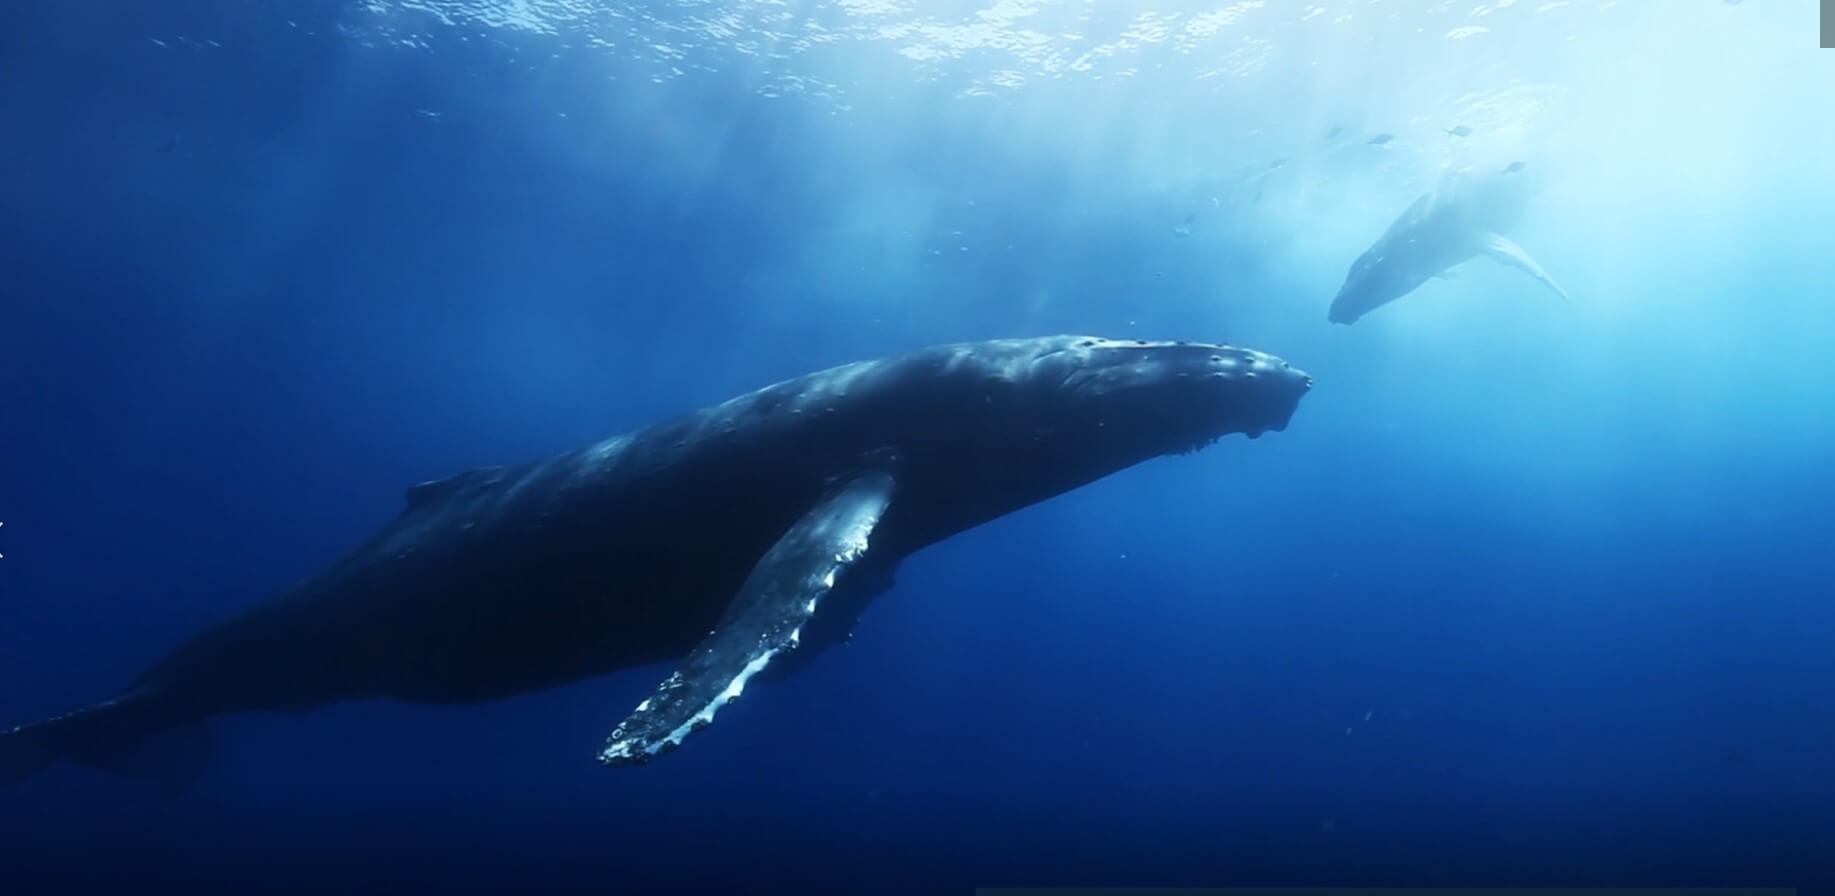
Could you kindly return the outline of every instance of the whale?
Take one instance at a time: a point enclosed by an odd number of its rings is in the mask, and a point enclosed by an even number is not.
[[[1193,452],[1227,435],[1285,430],[1312,378],[1274,354],[1221,344],[1122,340],[1068,335],[942,345],[809,373],[640,430],[542,459],[473,469],[410,487],[400,513],[320,573],[188,638],[112,697],[74,712],[0,732],[0,782],[20,780],[62,759],[182,790],[208,768],[210,719],[234,713],[301,713],[343,701],[381,699],[427,704],[469,704],[513,696],[645,665],[675,662],[666,679],[615,724],[597,756],[605,765],[636,765],[677,747],[770,666],[779,680],[826,648],[845,641],[869,601],[889,589],[899,562],[925,547],[1149,459]]]
[[[1482,255],[1524,271],[1565,300],[1569,295],[1527,252],[1502,233],[1516,226],[1526,206],[1527,189],[1518,164],[1498,172],[1448,168],[1435,189],[1418,197],[1352,265],[1328,309],[1328,322],[1351,325],[1371,312],[1402,297],[1434,277],[1450,277],[1449,269]]]

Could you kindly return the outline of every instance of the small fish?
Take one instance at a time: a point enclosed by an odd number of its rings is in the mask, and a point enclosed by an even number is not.
[[[1325,136],[1325,139],[1331,139],[1340,135],[1343,130],[1343,126],[1333,126]]]
[[[1448,135],[1461,138],[1471,136],[1472,130],[1469,126],[1460,125],[1444,130]]]
[[[1372,137],[1366,142],[1370,145],[1384,145],[1390,142],[1393,138],[1392,134],[1383,133]]]
[[[1509,164],[1501,173],[1506,174],[1520,172],[1526,167],[1526,163],[1522,161],[1516,161]]]

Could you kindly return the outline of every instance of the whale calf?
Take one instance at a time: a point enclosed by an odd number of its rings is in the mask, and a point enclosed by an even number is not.
[[[1514,227],[1525,205],[1526,189],[1517,165],[1502,172],[1447,171],[1437,189],[1421,196],[1391,224],[1382,236],[1354,261],[1327,314],[1330,323],[1351,324],[1372,311],[1416,289],[1432,277],[1445,276],[1449,269],[1482,254],[1527,272],[1563,298],[1568,294],[1521,248],[1500,232]]]
[[[1284,430],[1312,379],[1282,359],[1253,350],[1214,344],[1126,341],[1073,335],[946,345],[809,373],[627,435],[518,466],[475,469],[408,489],[401,513],[342,558],[296,587],[191,637],[109,701],[0,733],[0,782],[16,780],[65,759],[182,788],[204,771],[208,749],[207,719],[232,712],[309,710],[341,701],[372,698],[446,704],[479,702],[674,659],[677,669],[612,730],[598,757],[610,766],[641,762],[680,744],[775,661],[841,642],[868,601],[889,587],[898,562],[926,546],[1151,458],[1194,451],[1228,434]]]

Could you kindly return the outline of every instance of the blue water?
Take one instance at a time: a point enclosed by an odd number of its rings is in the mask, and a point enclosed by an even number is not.
[[[210,774],[182,797],[64,764],[0,794],[0,887],[12,894],[185,884],[197,892],[415,888],[648,892],[710,883],[955,892],[996,884],[1218,885],[1679,884],[1835,886],[1835,553],[1831,549],[1830,209],[1835,207],[1835,53],[1817,52],[1812,2],[1175,4],[1166,2],[545,2],[410,0],[299,4],[74,1],[8,7],[0,22],[0,724],[37,719],[106,697],[188,634],[318,570],[396,512],[407,484],[564,450],[813,369],[941,342],[1054,333],[1229,341],[1281,354],[1318,381],[1287,431],[1146,464],[970,532],[911,559],[845,648],[791,680],[754,689],[675,755],[636,770],[591,761],[609,728],[667,672],[662,666],[472,708],[350,704],[310,714],[220,719]],[[1575,297],[1564,304],[1521,273],[1480,259],[1345,328],[1324,313],[1350,262],[1450,162],[1484,168],[1520,159],[1538,191],[1517,238]]]

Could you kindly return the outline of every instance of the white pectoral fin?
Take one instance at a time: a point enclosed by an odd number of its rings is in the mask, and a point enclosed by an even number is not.
[[[717,710],[740,695],[748,679],[766,667],[773,658],[797,646],[802,627],[816,611],[818,602],[834,588],[837,577],[865,553],[868,538],[892,499],[896,484],[892,476],[881,472],[858,473],[817,504],[760,559],[717,625],[658,689],[616,727],[599,757],[607,765],[637,764],[679,745],[688,734],[710,724]]]
[[[1484,234],[1482,241],[1484,253],[1498,262],[1518,268],[1526,272],[1548,287],[1565,300],[1570,298],[1566,291],[1555,282],[1549,274],[1518,245],[1500,234],[1493,232]]]

